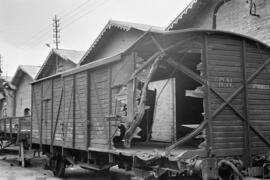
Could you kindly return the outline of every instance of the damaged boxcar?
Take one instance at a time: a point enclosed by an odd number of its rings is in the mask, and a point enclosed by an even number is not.
[[[236,177],[242,179],[246,176],[269,176],[269,167],[270,125],[269,121],[270,111],[270,79],[269,75],[270,51],[268,46],[252,38],[232,33],[213,30],[188,30],[165,32],[154,32],[150,30],[143,35],[130,47],[124,52],[108,58],[101,59],[62,73],[47,79],[34,82],[32,88],[32,147],[38,147],[50,157],[48,164],[57,176],[62,176],[67,165],[78,164],[84,168],[97,171],[110,170],[144,178],[152,176],[157,177],[172,175],[187,176],[194,176],[204,179],[225,179]],[[52,107],[49,117],[47,112],[43,112],[49,99]],[[50,88],[43,89],[44,83],[52,81]],[[42,122],[43,117],[47,114],[47,125]],[[39,96],[39,102],[35,101]]]

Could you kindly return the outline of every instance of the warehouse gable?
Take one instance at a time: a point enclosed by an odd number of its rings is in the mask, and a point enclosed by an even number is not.
[[[37,80],[43,78],[53,75],[72,68],[76,67],[77,64],[85,52],[83,51],[70,50],[62,49],[52,49],[41,68],[37,75],[35,79]]]
[[[133,23],[129,22],[118,21],[114,20],[110,20],[107,24],[103,29],[96,39],[85,54],[83,58],[81,59],[80,64],[81,65],[100,59],[109,57],[120,53],[127,49],[133,43],[145,32],[149,30],[156,31],[162,31],[163,29],[164,28],[149,25]]]

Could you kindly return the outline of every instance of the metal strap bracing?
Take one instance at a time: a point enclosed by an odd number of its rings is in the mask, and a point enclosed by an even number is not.
[[[226,106],[229,106],[236,114],[241,120],[246,121],[246,118],[245,118],[234,108],[233,107],[230,103],[238,94],[244,90],[244,85],[241,85],[238,89],[234,91],[231,96],[226,99],[221,98],[224,101],[214,112],[212,116],[213,116],[213,118],[217,116]],[[270,63],[270,57],[265,63],[258,68],[246,81],[246,84],[248,84],[257,77],[262,70],[267,67]],[[270,146],[270,141],[254,126],[250,121],[249,124],[250,127],[260,138],[262,140],[269,146]],[[217,94],[219,93],[215,92],[216,95],[219,95]],[[220,97],[222,96],[217,96]]]
[[[230,102],[244,89],[244,85],[241,85],[229,98],[225,99],[211,87],[210,88],[211,92],[212,92],[219,98],[224,102],[213,112],[212,116],[213,120],[226,106],[229,106],[233,111],[241,120],[246,121],[246,118],[241,115],[233,106]],[[188,68],[183,65],[178,63],[175,61],[171,59],[170,59],[166,62],[172,66],[177,68],[177,69],[185,74],[194,80],[203,85],[205,84],[205,80],[194,72]],[[198,128],[188,135],[180,139],[174,144],[168,147],[167,149],[167,153],[169,152],[178,146],[184,143],[188,140],[194,137],[200,133],[206,126],[208,122],[208,119],[205,119]],[[268,59],[265,63],[264,65],[263,65],[247,79],[247,84],[251,82],[264,68],[270,64],[270,59]],[[249,122],[249,125],[252,130],[266,143],[270,146],[270,141],[265,137],[263,135],[256,127]]]
[[[52,138],[51,141],[51,147],[53,146],[55,138],[55,136],[57,129],[59,119],[61,108],[63,96],[63,91],[64,91],[62,86],[61,92],[59,104],[57,110],[57,114],[54,127],[53,132]],[[53,153],[52,151],[51,153]]]
[[[242,91],[244,90],[244,85],[241,85],[229,98],[225,99],[216,91],[211,87],[209,86],[210,91],[213,93],[220,99],[224,102],[213,112],[212,116],[213,120],[226,106],[230,107],[233,111],[242,121],[246,121],[246,118],[240,113],[236,110],[230,102]],[[206,83],[205,79],[198,75],[194,72],[182,64],[180,64],[177,62],[171,59],[170,58],[167,62],[167,63],[176,68],[194,80],[203,85],[207,84]],[[182,144],[199,134],[207,125],[209,120],[205,119],[200,125],[199,127],[192,132],[186,136],[180,139],[175,143],[168,147],[167,148],[167,154],[178,146]],[[260,72],[270,64],[270,59],[267,59],[262,66],[261,66],[246,80],[246,84],[249,84],[252,80],[258,76]],[[251,122],[247,121],[248,125],[253,132],[258,135],[261,140],[265,142],[268,146],[270,146],[270,142]]]
[[[33,100],[36,114],[36,118],[38,127],[38,131],[40,138],[39,136],[40,140],[40,145],[42,142],[42,136],[41,132],[40,128],[41,130],[40,122],[39,113],[37,107],[36,98],[36,94],[34,90],[33,93]]]
[[[251,147],[250,128],[250,120],[248,111],[249,109],[248,89],[248,85],[246,79],[247,74],[246,70],[247,66],[246,67],[247,62],[246,47],[246,43],[244,39],[242,42],[242,49],[241,47],[242,55],[242,73],[244,89],[244,116],[246,120],[242,122],[244,122],[244,141],[245,151],[244,149],[245,163],[248,166],[252,165],[251,164]]]

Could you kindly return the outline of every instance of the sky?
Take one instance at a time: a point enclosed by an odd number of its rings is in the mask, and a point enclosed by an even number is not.
[[[13,76],[16,70],[19,65],[34,65],[41,66],[50,52],[50,49],[56,47],[53,43],[53,33],[52,20],[55,15],[60,19],[60,41],[59,48],[68,49],[81,50],[86,51],[110,19],[124,21],[146,24],[164,27],[168,26],[172,20],[180,14],[182,10],[186,7],[191,0],[0,0],[0,53],[2,57],[2,63],[3,75]],[[50,47],[45,45],[50,43]]]

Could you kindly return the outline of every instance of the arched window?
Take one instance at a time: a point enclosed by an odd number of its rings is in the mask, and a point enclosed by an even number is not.
[[[24,111],[24,116],[30,116],[30,109],[29,108],[25,108]]]

